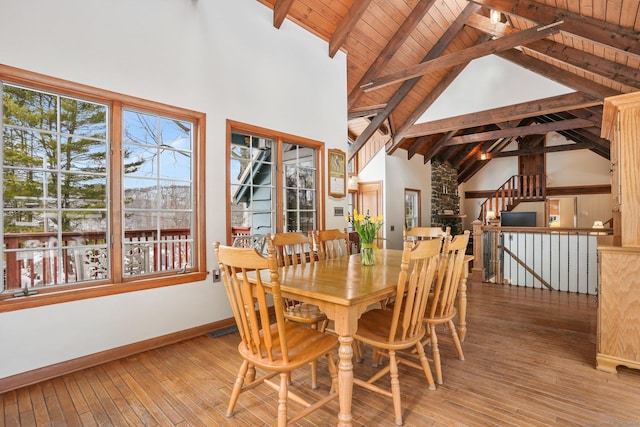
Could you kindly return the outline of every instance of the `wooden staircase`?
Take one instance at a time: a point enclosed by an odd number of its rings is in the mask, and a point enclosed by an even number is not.
[[[521,202],[534,201],[545,201],[545,184],[544,175],[537,175],[515,175],[511,177],[506,181],[488,198],[482,203],[478,219],[486,225],[487,217],[487,212],[493,211],[498,218],[501,211],[510,211]]]

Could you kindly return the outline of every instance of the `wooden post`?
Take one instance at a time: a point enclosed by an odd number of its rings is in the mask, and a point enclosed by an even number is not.
[[[471,280],[474,282],[480,283],[484,280],[483,255],[483,238],[482,223],[479,219],[472,222],[473,232],[473,266],[471,270]]]

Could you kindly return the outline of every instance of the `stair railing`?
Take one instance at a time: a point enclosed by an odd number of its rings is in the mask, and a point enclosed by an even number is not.
[[[510,211],[521,202],[528,201],[542,201],[545,197],[545,193],[544,176],[540,174],[534,175],[514,175],[506,181],[489,197],[481,204],[480,213],[478,218],[485,225],[487,221],[487,212],[493,212],[497,217],[501,211]]]

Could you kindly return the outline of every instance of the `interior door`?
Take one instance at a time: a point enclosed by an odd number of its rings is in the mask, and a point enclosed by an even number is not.
[[[382,214],[382,181],[375,181],[373,182],[358,182],[358,193],[359,197],[358,204],[359,208],[358,211],[365,214],[369,211],[370,216],[377,216]],[[376,243],[378,247],[382,248],[383,228],[378,233],[378,239]]]

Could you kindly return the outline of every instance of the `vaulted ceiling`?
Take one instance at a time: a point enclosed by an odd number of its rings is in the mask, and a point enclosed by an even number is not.
[[[347,54],[349,138],[352,142],[348,155],[351,159],[374,135],[387,134],[386,151],[390,154],[399,149],[406,150],[408,157],[422,156],[425,162],[435,159],[458,168],[460,182],[466,181],[492,158],[564,150],[587,149],[609,159],[609,142],[599,136],[604,97],[640,90],[640,0],[279,0],[257,0],[274,10],[274,26],[278,28],[288,19],[302,26],[328,42],[328,55],[332,57],[342,48]],[[419,119],[471,61],[491,53],[570,88],[576,92],[419,124]],[[559,146],[545,147],[543,135],[552,131],[560,133],[571,142]],[[514,141],[518,142],[518,150],[503,150]]]

